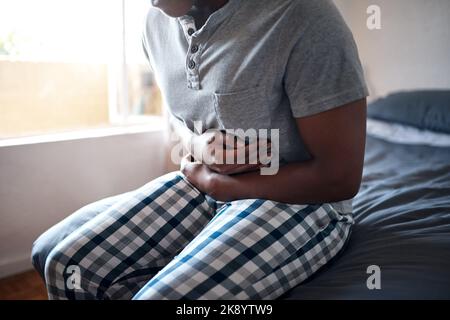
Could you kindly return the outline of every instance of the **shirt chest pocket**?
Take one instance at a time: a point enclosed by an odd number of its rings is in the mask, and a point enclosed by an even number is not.
[[[270,129],[270,119],[268,107],[268,103],[266,97],[266,92],[262,86],[242,91],[227,93],[214,93],[214,106],[218,122],[222,129]]]

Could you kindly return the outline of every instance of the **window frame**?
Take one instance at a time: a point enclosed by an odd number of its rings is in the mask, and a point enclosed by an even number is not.
[[[138,132],[146,132],[159,131],[165,128],[165,122],[166,115],[163,107],[163,114],[159,115],[130,115],[129,66],[127,51],[127,4],[126,0],[115,0],[111,5],[120,5],[120,17],[118,23],[118,30],[120,30],[120,36],[114,46],[117,50],[118,54],[112,60],[107,63],[107,83],[108,99],[107,103],[108,117],[109,122],[107,127],[88,127],[76,129],[64,129],[45,131],[41,133],[26,133],[15,136],[7,137],[0,137],[0,147],[18,145],[22,145],[46,142],[71,140],[75,139],[94,138],[122,134],[134,134]]]

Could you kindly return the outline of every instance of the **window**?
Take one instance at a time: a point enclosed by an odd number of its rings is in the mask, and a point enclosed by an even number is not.
[[[146,0],[0,0],[0,138],[28,135],[142,122],[161,114],[161,96],[142,50],[141,36],[144,20],[150,1]]]

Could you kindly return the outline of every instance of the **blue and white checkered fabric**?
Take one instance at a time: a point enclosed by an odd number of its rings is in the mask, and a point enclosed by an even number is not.
[[[353,221],[351,214],[340,214],[330,205],[293,205],[258,199],[249,199],[222,203],[216,202],[198,191],[177,171],[161,177],[130,193],[123,199],[78,228],[52,249],[45,262],[45,276],[49,298],[54,299],[274,299],[302,282],[324,265],[340,251],[349,235]],[[77,266],[80,271],[80,285],[77,289],[67,285],[71,274],[67,271],[69,266]]]

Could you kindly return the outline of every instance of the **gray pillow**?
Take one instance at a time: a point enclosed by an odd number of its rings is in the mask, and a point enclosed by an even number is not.
[[[368,117],[375,119],[412,126],[424,130],[446,133],[450,133],[450,90],[425,90],[421,91],[398,92],[379,99],[370,104],[368,108]]]

